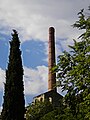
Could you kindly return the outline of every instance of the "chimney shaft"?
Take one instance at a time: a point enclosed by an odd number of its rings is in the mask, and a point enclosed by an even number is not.
[[[53,74],[51,70],[52,68],[55,64],[55,34],[54,36],[55,32],[55,29],[52,27],[50,27],[49,30],[49,48],[48,61],[48,91],[55,90],[56,92],[56,75],[54,72]]]

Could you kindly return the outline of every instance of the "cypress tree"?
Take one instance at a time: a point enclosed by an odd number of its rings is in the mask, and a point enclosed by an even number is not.
[[[10,50],[9,61],[8,66],[6,72],[6,81],[4,88],[5,86],[4,95],[4,100],[2,112],[2,120],[24,120],[25,105],[24,94],[23,76],[23,69],[21,56],[21,52],[19,46],[20,48],[20,43],[17,31],[15,30],[13,30],[12,39],[10,42]]]

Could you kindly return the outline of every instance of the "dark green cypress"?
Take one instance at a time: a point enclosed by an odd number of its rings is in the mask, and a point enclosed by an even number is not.
[[[4,94],[4,100],[2,112],[2,120],[24,120],[25,105],[24,94],[23,76],[23,69],[21,56],[21,52],[19,46],[20,48],[20,43],[17,31],[15,30],[13,30],[14,33],[12,35],[12,39],[10,43],[10,50],[9,61],[8,66],[6,72],[6,80]]]

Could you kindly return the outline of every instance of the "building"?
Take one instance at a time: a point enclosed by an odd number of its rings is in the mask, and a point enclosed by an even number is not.
[[[57,92],[56,83],[56,73],[52,73],[51,68],[52,70],[52,68],[55,64],[55,29],[52,27],[50,27],[49,30],[49,36],[48,49],[49,53],[48,51],[48,91],[39,95],[35,97],[34,98],[34,103],[38,102],[36,101],[40,101],[44,102],[46,100],[51,102],[53,106],[57,106],[55,107],[59,106],[60,102],[61,101],[63,97]]]
[[[58,107],[59,106],[61,101],[63,97],[58,93],[55,91],[51,90],[51,91],[46,92],[39,95],[35,97],[34,98],[34,103],[38,102],[36,101],[41,101],[42,102],[47,101],[51,102],[53,106]]]

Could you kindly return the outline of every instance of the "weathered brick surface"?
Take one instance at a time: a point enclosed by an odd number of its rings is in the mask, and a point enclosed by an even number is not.
[[[56,90],[55,86],[56,84],[56,76],[55,72],[54,75],[51,71],[52,68],[55,64],[55,29],[52,27],[50,27],[49,30],[49,42],[48,46],[49,44],[48,52],[49,50],[48,57],[48,91],[53,90],[57,91]]]

